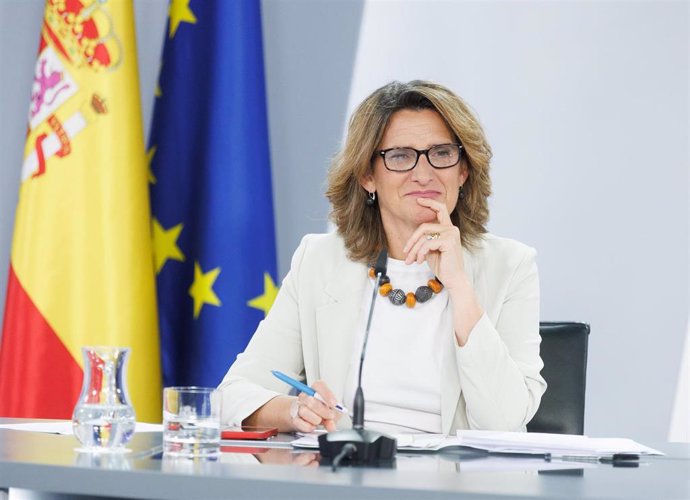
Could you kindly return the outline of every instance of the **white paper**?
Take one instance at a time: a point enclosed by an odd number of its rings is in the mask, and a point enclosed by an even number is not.
[[[460,444],[459,439],[455,436],[447,436],[443,434],[399,434],[395,436],[397,443],[397,448],[400,450],[426,450],[435,451],[450,446],[459,446]]]
[[[391,436],[397,440],[397,450],[422,450],[437,451],[445,447],[452,446],[461,446],[460,440],[455,436],[446,436],[442,434],[436,434],[420,433],[418,434],[396,434]],[[318,438],[323,432],[304,434],[299,438],[291,442],[292,446],[298,448],[307,448],[314,449],[319,447]]]
[[[50,422],[34,422],[24,423],[0,424],[0,428],[6,429],[48,433],[66,435],[73,435],[72,421],[52,421]],[[163,428],[162,424],[155,424],[136,422],[135,432],[162,432]]]
[[[457,434],[460,445],[472,447],[492,452],[503,453],[529,453],[540,454],[549,453],[555,456],[567,455],[580,456],[593,456],[598,457],[610,455],[617,453],[631,453],[643,455],[663,455],[663,453],[626,438],[591,438],[587,436],[562,434],[514,432],[479,431],[474,430],[458,430]]]

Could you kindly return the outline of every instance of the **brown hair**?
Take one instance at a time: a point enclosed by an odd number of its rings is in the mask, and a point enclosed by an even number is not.
[[[492,154],[480,124],[464,101],[447,88],[432,82],[415,80],[408,83],[392,82],[376,90],[359,105],[350,119],[345,147],[334,157],[329,172],[326,194],[332,206],[331,218],[343,238],[350,258],[356,261],[371,262],[377,253],[386,246],[386,238],[378,206],[370,207],[366,206],[367,193],[358,181],[373,171],[373,156],[379,145],[385,129],[392,114],[403,109],[432,109],[438,112],[463,146],[462,164],[468,168],[468,177],[463,187],[464,198],[458,197],[457,205],[450,215],[452,221],[461,231],[463,246],[472,247],[486,230],[485,225],[489,217],[488,198],[491,193],[491,183],[489,175],[489,165]]]

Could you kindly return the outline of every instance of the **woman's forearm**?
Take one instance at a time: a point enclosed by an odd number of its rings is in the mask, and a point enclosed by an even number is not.
[[[483,315],[483,309],[477,300],[469,281],[465,279],[462,286],[448,291],[450,298],[451,307],[453,316],[453,324],[457,345],[462,348],[467,342],[471,331]]]

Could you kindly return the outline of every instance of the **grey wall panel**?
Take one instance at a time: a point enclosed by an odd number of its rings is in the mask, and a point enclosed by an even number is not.
[[[333,1],[311,0],[290,1],[280,0],[263,0],[264,47],[267,83],[276,229],[279,260],[279,274],[283,277],[288,270],[292,253],[305,233],[322,232],[327,230],[328,203],[324,195],[326,173],[332,156],[340,145],[346,113],[363,5],[362,0],[337,0]]]
[[[13,0],[0,0],[0,307],[4,312],[7,276],[9,265],[12,235],[22,162],[34,68],[39,42],[40,27],[42,22],[43,2],[39,1]]]

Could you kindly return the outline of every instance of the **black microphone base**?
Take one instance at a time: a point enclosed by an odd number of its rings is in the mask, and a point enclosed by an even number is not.
[[[319,436],[318,440],[322,464],[330,464],[341,451],[345,445],[352,444],[357,449],[350,454],[345,456],[340,463],[343,465],[360,466],[392,467],[394,463],[397,449],[396,439],[378,432],[362,429],[351,429],[332,432]]]

